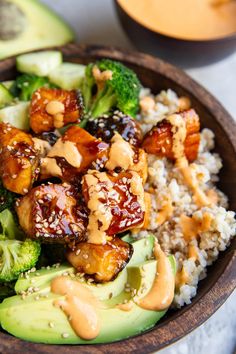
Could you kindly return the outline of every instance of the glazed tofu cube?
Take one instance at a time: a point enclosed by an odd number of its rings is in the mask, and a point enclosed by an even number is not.
[[[79,123],[82,114],[83,108],[81,97],[78,91],[74,90],[68,91],[60,89],[51,89],[43,87],[34,92],[32,98],[30,109],[30,126],[33,131],[37,134],[41,134],[43,132],[52,131],[56,128],[60,128],[70,123]]]
[[[31,135],[8,124],[0,123],[0,174],[4,187],[9,190],[18,194],[26,194],[32,187],[33,182],[36,180],[39,172],[38,165],[39,164],[37,150],[35,149],[33,140]]]
[[[107,236],[113,236],[118,233],[140,226],[143,224],[145,212],[144,191],[141,177],[134,171],[109,174],[105,172],[89,171],[83,178],[82,183],[82,190],[84,198],[89,210],[88,237],[89,242],[97,244],[105,244],[107,240]]]
[[[30,238],[40,240],[46,243],[66,243],[72,245],[76,242],[85,240],[85,234],[87,223],[87,214],[86,209],[83,205],[76,188],[68,184],[64,183],[65,184],[52,184],[39,186],[31,190],[28,194],[17,201],[16,211],[18,216],[20,225],[24,231]]]
[[[84,242],[77,244],[75,249],[73,251],[69,250],[67,253],[67,259],[72,266],[75,267],[78,272],[86,274],[90,279],[91,277],[97,282],[107,282],[113,280],[118,274],[126,265],[129,261],[132,255],[133,251],[132,245],[125,242],[118,238],[115,238],[110,242],[104,245],[100,245]]]
[[[59,138],[48,154],[46,158],[42,160],[41,177],[44,178],[51,176],[59,177],[64,181],[68,181],[72,182],[81,177],[81,173],[84,173],[93,163],[94,167],[103,165],[105,160],[107,159],[108,144],[92,136],[85,130],[77,126],[71,126],[60,139]]]
[[[167,120],[163,120],[156,125],[152,130],[145,135],[142,146],[147,153],[156,155],[162,157],[166,157],[172,160],[174,159],[172,148],[173,140],[172,126]],[[184,144],[184,149],[186,157],[190,162],[194,161],[197,158],[200,141],[200,122],[199,117],[196,112],[192,108],[190,110],[178,113],[185,119],[186,125],[186,129],[187,133],[186,138]]]

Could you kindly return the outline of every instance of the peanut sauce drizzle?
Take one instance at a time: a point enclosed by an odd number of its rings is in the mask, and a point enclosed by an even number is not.
[[[152,287],[146,296],[138,301],[137,304],[141,307],[147,310],[159,311],[168,308],[171,304],[173,300],[174,296],[175,282],[175,276],[173,272],[172,267],[168,258],[157,243],[156,243],[154,247],[154,255],[157,261],[157,265],[156,274]]]
[[[163,203],[161,210],[158,212],[156,220],[159,226],[160,225],[161,225],[171,217],[173,213],[174,207],[173,209],[172,201],[169,195],[168,197]]]
[[[97,309],[102,307],[99,301],[92,293],[89,289],[79,282],[71,280],[67,277],[63,276],[60,276],[53,279],[51,283],[51,291],[56,294],[63,295],[66,297],[62,300],[55,300],[53,305],[60,307],[70,320],[70,324],[75,333],[81,338],[86,340],[90,340],[95,338],[99,335],[101,326],[100,319],[98,316]]]
[[[197,206],[201,207],[202,206],[206,206],[211,204],[210,200],[204,192],[200,189],[198,181],[194,172],[189,164],[184,152],[184,142],[186,138],[186,124],[183,118],[178,114],[173,114],[166,118],[171,123],[172,127],[173,139],[173,148],[172,148],[174,156],[176,160],[176,166],[181,173],[187,185],[192,191],[194,200]]]
[[[199,233],[208,231],[210,228],[212,220],[212,215],[204,211],[203,215],[202,220],[198,220],[192,217],[182,214],[180,217],[180,226],[181,226],[185,241],[189,242],[190,240],[198,237]]]
[[[72,166],[78,168],[80,167],[82,161],[82,157],[74,143],[70,141],[64,141],[60,138],[59,138],[47,155],[47,157],[62,157]]]

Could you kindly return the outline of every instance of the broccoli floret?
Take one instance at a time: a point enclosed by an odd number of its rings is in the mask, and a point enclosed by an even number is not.
[[[117,108],[124,113],[134,117],[138,110],[139,94],[141,85],[135,73],[121,63],[107,59],[103,59],[94,64],[89,64],[87,67],[85,77],[83,81],[81,89],[87,114],[94,118],[109,112],[113,108]],[[95,65],[101,72],[110,71],[112,75],[110,79],[104,81],[102,85],[97,85],[96,81],[93,75],[93,69]]]
[[[36,75],[30,74],[25,74],[18,76],[12,86],[11,85],[10,91],[13,96],[17,97],[22,101],[29,101],[31,98],[34,91],[35,91],[41,87],[45,86],[48,87],[52,85],[49,82],[48,78],[44,77],[40,77]]]
[[[10,240],[6,239],[4,240],[0,240],[0,282],[6,282],[14,280],[18,278],[19,274],[34,267],[39,257],[41,248],[38,242],[27,239],[24,241],[14,240]]]
[[[14,215],[13,214],[10,210],[6,209],[0,213],[0,239],[22,239],[24,234],[23,233],[18,227],[15,221]]]
[[[12,213],[7,209],[0,213],[0,226],[1,230],[0,239],[0,282],[8,282],[17,279],[20,273],[25,271],[34,267],[40,255],[41,247],[39,243],[30,239],[22,240],[23,236],[23,232],[18,228]]]
[[[18,196],[14,193],[7,190],[3,185],[1,181],[0,182],[0,212],[8,208],[12,208],[15,201],[17,197]]]

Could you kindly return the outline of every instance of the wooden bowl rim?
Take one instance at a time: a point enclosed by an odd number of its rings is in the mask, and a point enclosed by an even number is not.
[[[149,31],[154,34],[164,39],[175,40],[173,41],[191,44],[215,44],[223,42],[231,41],[236,39],[236,30],[232,33],[221,36],[215,38],[203,39],[188,39],[183,37],[179,37],[162,32],[154,29],[147,26],[136,18],[128,13],[118,1],[119,0],[114,0],[116,8],[117,7],[118,8],[127,16],[138,25]]]
[[[153,352],[173,343],[189,333],[195,329],[208,319],[227,299],[236,287],[236,250],[234,246],[227,254],[227,263],[218,278],[210,289],[205,291],[195,304],[186,306],[181,310],[174,320],[167,320],[159,324],[152,329],[139,335],[117,342],[106,344],[84,345],[75,346],[63,345],[49,345],[27,342],[14,337],[4,332],[0,332],[0,351],[6,354],[11,354],[13,349],[16,348],[15,352],[28,354],[34,351],[38,354],[59,352],[59,354],[74,353],[78,353],[78,347],[81,354],[122,353],[134,353],[141,354]],[[70,44],[65,46],[50,48],[61,50],[64,55],[67,56],[86,58],[90,57],[98,58],[107,57],[141,67],[147,70],[151,70],[172,81],[175,76],[174,82],[179,86],[192,94],[201,102],[204,107],[215,119],[227,136],[236,155],[236,124],[233,119],[218,101],[217,99],[180,69],[160,59],[143,53],[119,49],[111,46]],[[0,61],[0,73],[15,68],[15,57]],[[188,328],[182,328],[184,323],[188,323]]]

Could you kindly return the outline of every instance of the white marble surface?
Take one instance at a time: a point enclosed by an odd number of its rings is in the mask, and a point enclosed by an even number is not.
[[[133,46],[125,35],[117,19],[113,6],[113,0],[42,0],[53,8],[65,18],[73,27],[76,33],[77,39],[80,43],[108,44],[131,49]],[[167,348],[161,351],[159,354],[233,354],[236,349],[236,291],[217,312],[204,324],[182,340]],[[202,84],[218,98],[236,120],[236,54],[216,64],[187,70],[188,73],[196,80]]]

